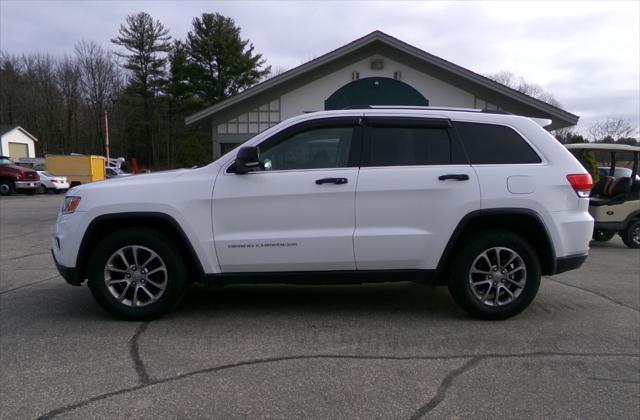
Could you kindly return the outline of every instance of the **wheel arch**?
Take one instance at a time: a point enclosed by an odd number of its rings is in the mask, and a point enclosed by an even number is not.
[[[556,271],[557,259],[552,239],[541,217],[534,210],[519,208],[504,208],[502,209],[486,209],[473,211],[462,218],[450,238],[441,256],[436,272],[439,283],[444,283],[450,270],[449,264],[456,252],[464,243],[465,239],[479,231],[487,229],[499,229],[511,231],[529,242],[539,258],[542,275],[553,275]]]
[[[625,220],[625,227],[626,227],[634,221],[636,220],[640,220],[640,210],[636,210],[629,214]]]
[[[97,217],[90,222],[83,236],[76,259],[76,267],[80,279],[86,279],[89,259],[98,243],[108,234],[119,230],[137,227],[143,227],[156,230],[164,234],[177,244],[187,264],[189,278],[200,279],[205,274],[201,263],[191,242],[178,222],[172,217],[164,213],[154,212],[126,212],[102,215]]]

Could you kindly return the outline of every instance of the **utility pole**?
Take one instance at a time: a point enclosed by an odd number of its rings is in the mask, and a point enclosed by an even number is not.
[[[108,118],[108,113],[105,109],[104,113],[105,127],[105,147],[107,162],[107,166],[108,164],[110,155],[109,144],[109,139]]]

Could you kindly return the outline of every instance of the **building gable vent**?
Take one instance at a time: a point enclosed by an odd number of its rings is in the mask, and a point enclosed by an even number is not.
[[[373,70],[383,70],[384,68],[384,60],[382,59],[372,59],[370,62],[370,69]]]

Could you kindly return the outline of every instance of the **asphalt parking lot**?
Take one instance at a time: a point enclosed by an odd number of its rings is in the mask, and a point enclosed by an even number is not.
[[[115,321],[96,305],[86,287],[69,287],[57,273],[49,251],[50,233],[62,196],[1,197],[0,206],[0,418],[319,418],[413,419],[420,418],[639,418],[640,406],[640,251],[626,248],[618,238],[604,244],[594,244],[589,259],[580,270],[544,279],[537,299],[526,312],[505,322],[481,322],[469,318],[455,306],[446,289],[406,284],[354,286],[234,286],[214,289],[192,286],[179,309],[163,319],[148,323]]]

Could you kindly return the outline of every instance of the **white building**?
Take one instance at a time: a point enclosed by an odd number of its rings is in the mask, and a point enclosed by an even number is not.
[[[211,124],[214,159],[260,132],[281,121],[306,112],[371,105],[404,105],[473,108],[505,111],[516,114],[552,120],[549,130],[572,126],[578,122],[578,116],[519,92],[471,71],[428,53],[379,31],[375,31],[344,46],[263,82],[186,118],[186,124],[203,123]]]
[[[14,162],[21,158],[35,158],[35,144],[38,140],[32,135],[20,126],[0,125],[0,133],[1,137],[0,148],[0,155],[10,157]]]

